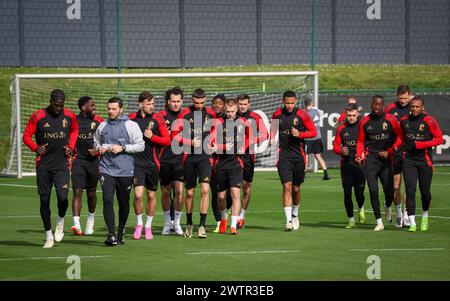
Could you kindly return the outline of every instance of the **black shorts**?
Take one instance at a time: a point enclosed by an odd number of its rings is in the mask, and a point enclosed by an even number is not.
[[[241,156],[241,157],[244,164],[243,176],[243,180],[250,183],[253,181],[254,173],[254,155],[252,154],[245,154]]]
[[[170,185],[173,181],[177,181],[184,182],[184,180],[183,165],[181,161],[174,163],[165,162],[161,163],[160,170],[160,181],[162,186],[166,186]]]
[[[96,189],[99,177],[98,165],[97,163],[91,164],[83,164],[83,165],[75,163],[72,167],[71,171],[72,189],[85,189],[91,191]]]
[[[197,177],[199,183],[209,183],[211,175],[212,167],[212,158],[207,157],[197,158],[192,158],[188,157],[184,162],[183,168],[185,187],[188,190],[196,187],[197,183]]]
[[[393,159],[393,173],[394,175],[401,174],[403,170],[403,151],[398,151],[400,152],[395,152]]]
[[[157,190],[158,186],[158,169],[156,165],[154,164],[148,166],[144,166],[136,164],[134,166],[133,183],[134,187],[143,186],[145,186],[148,190],[155,191]]]
[[[304,182],[305,170],[305,164],[303,160],[298,161],[294,161],[283,159],[279,159],[277,166],[278,173],[282,184],[290,182],[295,186],[300,186],[300,184]]]
[[[52,185],[54,184],[56,191],[58,195],[68,195],[70,177],[68,168],[57,170],[40,170],[39,167],[36,171],[36,178],[38,190],[39,195],[51,194]]]
[[[323,153],[323,144],[321,139],[317,139],[313,140],[306,140],[305,142],[306,154],[318,154]]]
[[[243,168],[239,165],[237,165],[232,168],[227,167],[218,165],[215,170],[214,177],[217,192],[225,191],[233,187],[240,188],[242,182],[243,176]]]

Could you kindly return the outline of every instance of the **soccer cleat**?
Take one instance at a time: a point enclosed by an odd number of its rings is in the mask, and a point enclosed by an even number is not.
[[[74,225],[74,226],[71,227],[71,230],[74,235],[79,236],[83,236],[83,234],[82,230],[78,227]]]
[[[299,229],[299,219],[297,215],[296,217],[292,217],[292,230],[296,231],[297,230]]]
[[[417,228],[416,224],[411,224],[409,227],[408,231],[411,232],[416,232]]]
[[[402,216],[397,216],[396,218],[396,222],[395,227],[398,228],[402,228],[403,224],[403,220]]]
[[[237,229],[235,227],[231,227],[230,230],[230,234],[235,235],[239,234],[238,233]]]
[[[221,219],[221,221],[219,227],[219,231],[221,234],[225,234],[227,229],[227,219]]]
[[[430,228],[429,227],[428,217],[422,217],[420,230],[422,231],[426,231]]]
[[[206,231],[204,226],[202,224],[198,229],[198,237],[201,238],[206,238]]]
[[[377,224],[375,228],[374,227],[373,231],[378,232],[383,231],[384,229],[384,225],[382,224]]]
[[[111,232],[112,233],[108,233],[107,239],[106,239],[104,243],[106,244],[104,245],[111,246],[116,246],[117,244],[117,239],[115,233]]]
[[[216,228],[211,232],[215,233],[219,233],[220,231],[220,222],[221,224],[220,220],[219,222],[217,222]]]
[[[143,225],[136,225],[135,230],[133,236],[133,237],[135,240],[139,240],[140,239],[142,235]]]
[[[184,235],[187,238],[191,238],[193,234],[193,225],[187,225]]]
[[[244,228],[245,222],[245,220],[243,219],[239,219],[237,223],[237,229]]]
[[[392,222],[392,212],[391,207],[385,207],[385,214],[387,222],[390,223]]]
[[[184,233],[180,225],[181,224],[174,224],[174,230],[176,234],[176,235],[183,236]]]
[[[124,233],[120,231],[119,230],[117,237],[117,244],[119,245],[123,245],[125,244],[124,239]]]
[[[88,235],[92,235],[94,232],[94,223],[87,222],[85,230],[85,233],[83,234]]]
[[[57,224],[54,236],[55,237],[55,241],[58,242],[59,242],[63,239],[64,235],[64,225],[62,224]]]
[[[151,240],[153,239],[153,235],[152,232],[151,227],[145,227],[145,239],[147,240]],[[169,234],[170,232],[170,227],[169,229]]]
[[[161,233],[163,234],[161,235],[169,235],[171,231],[172,225],[171,223],[166,224],[166,222],[164,225]]]
[[[403,225],[404,227],[408,227],[410,226],[410,222],[409,217],[406,211],[405,210],[403,217]]]
[[[47,239],[43,247],[44,248],[52,248],[54,245],[54,240],[52,239]]]
[[[365,224],[365,213],[364,208],[361,208],[359,211],[358,218],[359,216],[359,223],[361,224]]]
[[[354,221],[349,221],[346,227],[344,228],[347,229],[352,229],[356,228],[356,225]]]
[[[323,180],[330,180],[331,179],[328,175],[324,175]]]
[[[292,231],[293,228],[292,221],[288,221],[285,226],[285,231]]]

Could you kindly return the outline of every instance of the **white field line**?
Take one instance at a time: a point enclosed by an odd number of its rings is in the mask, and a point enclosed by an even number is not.
[[[389,249],[349,249],[349,251],[363,252],[372,251],[445,251],[445,248],[409,248],[411,249],[405,248],[393,248]]]
[[[33,260],[53,260],[66,259],[69,257],[30,257],[26,258],[0,258],[1,263],[2,262],[7,261],[14,261]],[[95,256],[79,256],[80,259],[87,259],[100,258],[104,258],[113,257],[110,255],[99,255]]]
[[[213,252],[193,252],[185,253],[185,255],[224,255],[245,254],[266,254],[287,253],[296,253],[301,251],[299,250],[264,250],[262,251],[233,251],[227,252],[223,251]]]

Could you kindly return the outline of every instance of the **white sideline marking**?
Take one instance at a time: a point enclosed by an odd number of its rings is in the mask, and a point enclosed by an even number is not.
[[[348,249],[351,251],[445,251],[445,248],[414,248],[416,249],[411,248],[411,249],[398,248],[394,249],[394,248],[392,249]]]
[[[266,251],[233,251],[227,252],[223,251],[215,252],[197,252],[185,253],[185,255],[223,255],[242,254],[264,254],[283,253],[293,253],[300,252],[300,250],[268,250]]]
[[[67,257],[30,257],[28,258],[0,258],[0,261],[10,261],[29,260],[52,260],[63,259],[67,259]],[[85,259],[98,258],[102,258],[113,257],[110,255],[100,255],[96,256],[79,256],[79,258]]]

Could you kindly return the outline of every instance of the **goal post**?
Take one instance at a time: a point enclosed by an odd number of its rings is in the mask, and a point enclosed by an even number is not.
[[[95,99],[97,109],[95,113],[103,117],[107,117],[106,102],[110,97],[119,96],[124,100],[126,114],[137,109],[137,97],[142,90],[149,90],[155,96],[155,112],[164,108],[164,92],[171,87],[178,86],[184,91],[184,107],[190,104],[190,97],[193,90],[197,88],[203,88],[207,94],[207,106],[211,105],[211,100],[214,95],[222,93],[229,97],[244,93],[250,95],[251,109],[264,112],[269,120],[276,109],[281,106],[282,93],[287,90],[292,90],[297,93],[299,101],[298,106],[302,106],[302,100],[307,97],[313,99],[316,106],[319,107],[318,90],[318,71],[274,71],[272,72],[203,72],[181,73],[148,73],[96,74],[92,73],[74,74],[16,74],[10,83],[11,101],[11,117],[10,146],[6,169],[2,171],[2,176],[11,176],[21,178],[22,176],[35,175],[35,156],[22,142],[23,131],[32,113],[36,110],[47,107],[49,103],[50,92],[54,89],[62,89],[66,95],[65,107],[69,108],[78,114],[77,99],[82,96],[89,95]],[[274,168],[276,151],[272,148],[260,154],[255,154],[257,168]],[[315,162],[315,172],[317,169],[317,162]],[[122,85],[116,85],[120,81]]]

